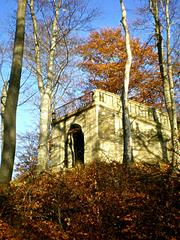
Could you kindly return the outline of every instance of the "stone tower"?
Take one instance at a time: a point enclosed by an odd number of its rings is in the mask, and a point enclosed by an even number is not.
[[[68,167],[72,167],[79,163],[87,163],[94,160],[103,159],[107,161],[118,161],[122,162],[123,152],[122,123],[122,109],[120,97],[115,94],[101,90],[97,90],[90,96],[84,96],[69,103],[56,110],[53,116],[52,133],[50,142],[51,154],[51,158],[50,165],[59,168]],[[167,152],[170,136],[170,128],[167,114],[149,107],[143,104],[129,100],[129,113],[131,122],[133,157],[134,161],[144,161],[155,162],[163,160],[166,161],[170,153]]]

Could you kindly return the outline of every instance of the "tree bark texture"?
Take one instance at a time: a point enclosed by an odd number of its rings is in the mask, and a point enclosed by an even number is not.
[[[132,55],[130,43],[130,36],[128,28],[128,26],[126,18],[126,12],[123,1],[121,0],[120,0],[120,4],[122,12],[122,20],[121,20],[124,30],[125,34],[126,50],[127,55],[127,59],[125,67],[125,73],[123,85],[122,102],[122,113],[123,133],[124,146],[123,159],[123,163],[129,163],[132,161],[132,157],[131,138],[131,132],[129,116],[128,111],[128,93],[130,77],[130,72],[132,60]]]
[[[50,112],[51,101],[51,97],[50,93],[46,92],[42,95],[41,94],[40,105],[40,133],[39,140],[38,159],[38,172],[40,172],[46,169],[49,158],[49,150],[48,143],[50,127],[50,116],[51,110]]]
[[[7,97],[8,85],[8,81],[4,81],[1,95],[1,135],[2,144],[3,146],[3,141],[4,135],[3,137],[4,133],[4,118],[5,106]]]
[[[177,118],[176,109],[175,96],[174,87],[173,74],[171,56],[171,44],[170,46],[171,38],[171,27],[169,9],[169,0],[166,0],[165,2],[165,6],[166,24],[166,34],[167,52],[167,58],[166,56],[167,62],[167,69],[169,82],[170,90],[171,105],[172,117],[171,130],[172,134],[171,139],[173,151],[172,152],[172,164],[173,166],[176,165],[179,157],[178,151],[179,151],[178,132]]]
[[[155,32],[157,44],[158,55],[160,71],[163,82],[164,93],[165,103],[169,118],[171,131],[171,138],[172,152],[171,163],[173,167],[175,164],[175,157],[177,162],[179,157],[178,154],[178,135],[177,122],[176,109],[174,93],[174,86],[172,72],[171,60],[170,55],[171,55],[170,44],[170,29],[169,8],[169,2],[170,1],[166,0],[165,14],[166,20],[166,36],[167,44],[166,49],[167,55],[167,59],[165,59],[162,31],[162,27],[159,15],[159,11],[158,4],[157,0],[151,0],[149,1],[150,5],[150,10],[154,19],[155,25]]]
[[[21,74],[22,68],[23,53],[24,47],[24,42],[25,22],[26,10],[27,0],[18,0],[18,6],[16,24],[16,28],[14,44],[13,55],[11,70],[9,85],[6,102],[4,116],[4,137],[2,153],[2,159],[0,171],[0,183],[4,184],[8,184],[12,178],[12,174],[13,170],[15,154],[16,142],[16,113],[19,94]]]
[[[61,0],[54,1],[55,7],[54,14],[54,18],[52,24],[49,55],[47,65],[47,77],[46,82],[43,81],[40,56],[41,56],[40,47],[40,42],[38,36],[38,26],[37,21],[34,10],[34,0],[30,0],[30,9],[33,26],[33,33],[34,35],[35,47],[36,75],[38,83],[38,86],[40,94],[40,130],[39,137],[38,160],[38,167],[37,171],[40,172],[46,169],[49,158],[49,147],[48,145],[50,126],[51,108],[53,91],[55,86],[53,70],[55,54],[57,38],[57,31],[58,25],[59,11],[61,4]]]

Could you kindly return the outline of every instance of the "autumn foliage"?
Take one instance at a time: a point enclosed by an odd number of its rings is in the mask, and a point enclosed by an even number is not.
[[[128,166],[122,165],[116,162],[109,163],[101,162],[94,162],[89,165],[80,167],[60,173],[45,172],[37,177],[29,177],[25,176],[18,180],[12,182],[11,186],[7,195],[1,195],[0,224],[0,239],[10,239],[14,240],[33,239],[60,239],[65,240],[72,239],[83,240],[90,239],[94,240],[99,239],[169,239],[173,240],[178,239],[178,197],[177,193],[178,185],[178,175],[169,176],[167,172],[158,168],[147,165],[140,165]]]
[[[125,44],[125,39],[121,32],[119,28],[113,29],[107,28],[109,29],[104,29],[99,32],[96,31],[91,33],[88,39],[84,43],[80,45],[77,51],[82,58],[82,62],[78,65],[82,68],[81,69],[89,73],[89,78],[90,86],[98,88],[109,91],[115,93],[119,93],[121,92],[124,75],[125,64],[127,59]],[[142,44],[138,38],[132,38],[131,41],[131,45],[133,58],[130,76],[130,97],[141,102],[145,102],[150,104],[154,104],[158,105],[163,102],[162,83],[159,71],[158,58],[152,46],[148,46],[146,43]]]

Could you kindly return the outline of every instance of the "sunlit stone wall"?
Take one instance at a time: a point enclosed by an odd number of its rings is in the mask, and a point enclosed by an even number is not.
[[[108,161],[118,161],[122,162],[123,151],[122,124],[122,108],[120,98],[118,95],[101,90],[96,90],[94,93],[91,101],[87,101],[83,103],[82,107],[72,108],[68,108],[68,104],[66,104],[66,109],[68,110],[68,114],[63,115],[63,107],[58,109],[58,111],[52,125],[52,134],[50,142],[51,146],[51,158],[50,165],[55,166],[64,167],[65,162],[68,162],[68,167],[72,167],[73,158],[74,144],[78,144],[78,142],[73,141],[72,134],[70,131],[72,124],[78,124],[83,132],[84,140],[84,162],[87,163],[93,160],[104,159]],[[129,112],[131,125],[132,139],[132,152],[134,161],[144,161],[155,162],[163,160],[167,160],[169,153],[167,150],[169,145],[170,133],[170,128],[167,114],[131,100],[129,102]]]

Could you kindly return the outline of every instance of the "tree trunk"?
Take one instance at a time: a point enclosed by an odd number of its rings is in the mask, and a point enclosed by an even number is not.
[[[174,89],[173,72],[172,68],[171,55],[171,48],[170,44],[171,32],[171,26],[169,12],[169,0],[166,0],[165,4],[166,20],[166,33],[167,51],[167,69],[169,82],[170,90],[171,105],[172,117],[171,130],[172,134],[171,138],[172,146],[172,166],[176,165],[178,163],[174,162],[177,160],[178,162],[178,151],[179,147],[178,136],[178,130],[177,121],[176,106],[174,96],[175,96]]]
[[[3,141],[4,135],[3,137],[4,131],[4,118],[5,106],[7,97],[8,85],[8,81],[4,81],[2,90],[1,99],[1,142],[2,140],[1,144],[3,145]]]
[[[132,55],[130,43],[130,36],[127,23],[126,16],[126,11],[122,0],[120,0],[120,4],[122,12],[122,20],[121,20],[125,33],[126,47],[127,59],[125,67],[125,73],[123,85],[122,102],[122,113],[123,133],[124,146],[123,159],[123,163],[130,163],[132,160],[131,138],[131,132],[129,116],[128,111],[128,93],[130,76],[130,72],[132,60]]]
[[[163,81],[164,94],[166,107],[169,115],[169,118],[172,119],[171,109],[171,105],[170,90],[168,78],[166,66],[164,58],[163,40],[161,32],[161,25],[159,17],[158,7],[157,2],[156,0],[150,0],[150,9],[152,14],[154,18],[155,24],[155,31],[157,43],[158,56],[159,64],[160,69],[161,77]]]
[[[49,151],[48,142],[50,127],[50,123],[51,111],[50,111],[52,100],[52,94],[55,87],[53,70],[55,54],[57,38],[57,31],[58,25],[59,11],[61,4],[61,0],[55,1],[55,8],[50,41],[50,48],[47,65],[47,83],[45,80],[43,83],[43,77],[41,66],[41,61],[40,54],[41,56],[40,47],[40,41],[38,37],[38,26],[37,21],[34,10],[34,0],[30,0],[30,9],[33,26],[33,31],[35,43],[35,55],[36,71],[36,75],[38,83],[38,86],[40,94],[40,129],[39,138],[38,161],[38,167],[37,171],[40,172],[46,169],[47,164],[49,159]]]
[[[50,112],[51,101],[51,97],[50,92],[49,94],[47,90],[45,93],[41,95],[40,112],[40,131],[39,140],[38,159],[38,172],[45,170],[49,159],[48,138],[49,139],[50,124],[51,110]]]
[[[25,22],[26,8],[27,0],[18,0],[18,7],[16,25],[16,30],[14,43],[13,56],[12,65],[11,69],[10,80],[5,109],[4,118],[4,137],[2,155],[2,159],[0,171],[0,183],[4,184],[8,184],[12,177],[14,162],[16,143],[16,112],[19,94],[21,74],[22,68],[23,53],[24,47],[24,42]]]
[[[169,13],[168,9],[169,1],[166,1],[166,23],[167,45],[167,65],[166,63],[164,53],[163,40],[161,28],[162,28],[159,16],[159,12],[157,0],[151,0],[149,1],[150,5],[150,10],[154,19],[155,25],[155,31],[157,43],[158,56],[159,62],[160,71],[162,80],[163,80],[163,85],[164,91],[165,103],[169,118],[171,131],[171,136],[172,154],[171,163],[173,167],[175,164],[175,154],[178,159],[178,154],[176,154],[178,150],[177,147],[178,143],[177,134],[178,136],[176,109],[174,95],[174,86],[172,73],[172,69],[170,55],[170,28]]]

